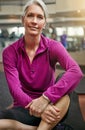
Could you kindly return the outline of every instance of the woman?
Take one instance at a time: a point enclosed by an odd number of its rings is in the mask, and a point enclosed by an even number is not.
[[[68,109],[70,101],[68,94],[72,91],[79,82],[83,75],[79,67],[76,62],[72,59],[64,47],[58,42],[43,36],[42,33],[43,28],[45,28],[47,15],[46,12],[46,7],[42,0],[30,0],[26,5],[23,12],[22,21],[25,29],[25,33],[24,37],[23,37],[6,48],[3,52],[3,61],[4,69],[9,88],[11,94],[14,100],[14,104],[12,109],[6,110],[2,113],[1,111],[0,118],[1,118],[0,123],[0,127],[3,128],[8,128],[34,130],[51,130],[55,125],[59,123],[66,113]],[[65,70],[65,73],[60,80],[56,83],[55,84],[55,79],[54,75],[55,71],[55,66],[58,61]],[[12,125],[12,123],[14,124],[16,125]]]

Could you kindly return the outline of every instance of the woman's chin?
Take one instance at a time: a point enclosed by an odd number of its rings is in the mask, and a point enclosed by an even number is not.
[[[29,34],[32,36],[38,36],[40,34],[36,32],[33,32]]]

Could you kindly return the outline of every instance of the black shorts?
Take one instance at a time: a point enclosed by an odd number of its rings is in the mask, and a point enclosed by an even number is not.
[[[22,123],[33,126],[38,126],[41,120],[42,119],[34,116],[32,116],[30,115],[28,110],[25,109],[21,107],[14,107],[14,108],[6,110],[1,110],[0,113],[0,119],[11,119],[16,120]]]

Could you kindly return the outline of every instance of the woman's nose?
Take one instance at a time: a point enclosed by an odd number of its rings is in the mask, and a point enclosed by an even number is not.
[[[38,21],[37,17],[33,17],[32,22],[37,23]]]

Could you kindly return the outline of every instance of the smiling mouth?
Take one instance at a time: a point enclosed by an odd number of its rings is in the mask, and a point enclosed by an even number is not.
[[[39,28],[35,27],[30,27],[31,30],[37,30]]]

